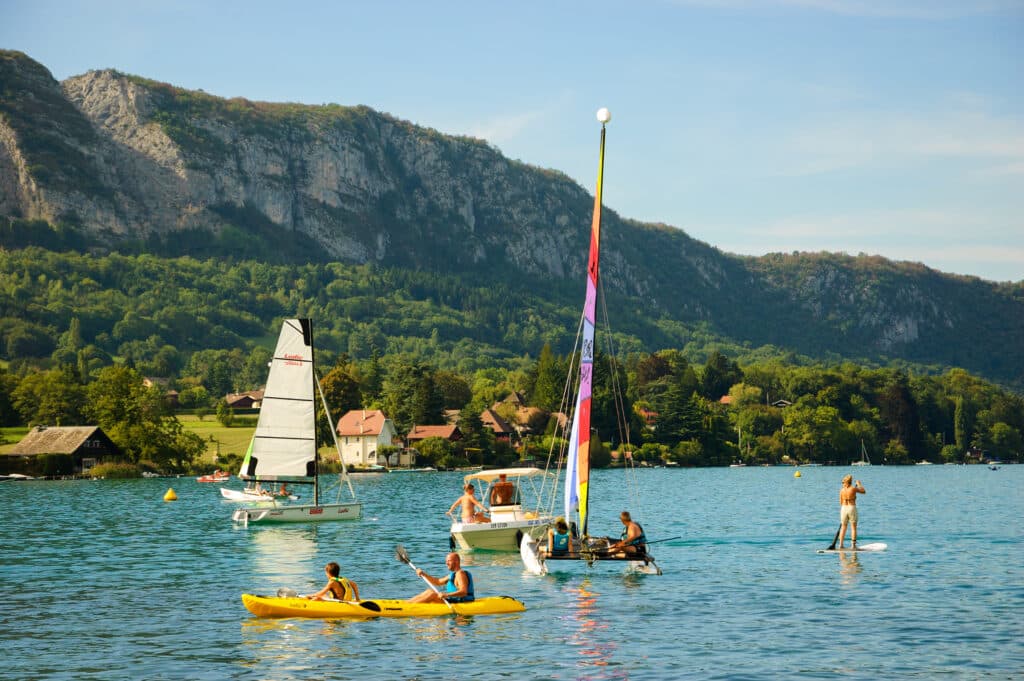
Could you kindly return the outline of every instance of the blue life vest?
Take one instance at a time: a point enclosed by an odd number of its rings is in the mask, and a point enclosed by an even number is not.
[[[552,553],[555,554],[563,554],[569,552],[570,540],[570,536],[568,532],[564,533],[553,532]]]
[[[466,575],[468,582],[467,594],[464,596],[445,598],[449,603],[467,602],[475,601],[475,595],[473,579],[471,573],[465,570],[462,570]],[[446,593],[452,593],[458,590],[455,580],[456,572],[450,572],[446,586]]]
[[[639,547],[645,547],[646,543],[646,537],[643,528],[637,523],[636,523],[640,530],[640,536],[628,542],[626,545],[633,545]],[[622,531],[621,538],[624,542],[628,535],[628,527]]]

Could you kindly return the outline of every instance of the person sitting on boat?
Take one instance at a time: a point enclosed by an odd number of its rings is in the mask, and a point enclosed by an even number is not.
[[[464,489],[465,493],[456,500],[449,509],[446,514],[451,515],[457,506],[461,506],[461,520],[463,523],[484,522],[489,522],[489,518],[485,514],[487,510],[475,497],[475,487],[471,484],[467,484]],[[481,510],[479,512],[475,511],[477,507]]]
[[[646,537],[642,527],[636,522],[631,519],[631,514],[627,511],[623,511],[620,515],[620,519],[624,526],[624,528],[619,541],[611,544],[608,548],[609,553],[614,553],[621,552],[628,556],[643,556],[646,552]]]
[[[313,600],[325,600],[358,601],[359,597],[358,587],[356,583],[340,575],[340,565],[335,562],[330,562],[324,567],[329,579],[325,587],[316,593],[303,596],[303,598]]]
[[[282,482],[275,496],[284,497],[289,497],[290,493],[286,486],[286,483]]]
[[[572,552],[572,540],[568,524],[564,518],[558,517],[555,521],[554,527],[549,527],[547,534],[547,556],[557,556],[566,555]]]
[[[461,560],[459,554],[451,551],[446,558],[446,565],[450,573],[444,578],[433,577],[421,569],[417,569],[417,575],[437,586],[445,586],[445,592],[441,595],[431,587],[410,599],[409,603],[424,603],[435,602],[462,603],[474,601],[475,597],[473,579],[469,572],[461,568]]]
[[[507,474],[499,474],[499,480],[494,483],[490,491],[490,495],[489,502],[491,507],[514,504],[516,489],[514,484],[507,480]]]

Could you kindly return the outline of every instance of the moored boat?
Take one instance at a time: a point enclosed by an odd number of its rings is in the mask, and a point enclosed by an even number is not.
[[[457,615],[490,615],[523,612],[526,608],[525,603],[508,596],[499,596],[480,598],[470,602],[448,604],[444,603],[414,603],[400,599],[377,599],[358,601],[321,601],[305,599],[300,597],[283,597],[242,594],[242,601],[247,610],[260,617],[352,618],[385,617],[429,617]]]
[[[197,477],[196,482],[206,483],[225,482],[230,479],[231,475],[228,471],[219,471],[219,470],[214,473]]]

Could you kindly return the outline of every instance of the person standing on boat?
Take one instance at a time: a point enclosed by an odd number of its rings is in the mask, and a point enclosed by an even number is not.
[[[467,484],[464,489],[465,493],[456,500],[449,509],[446,514],[451,516],[456,507],[461,506],[461,520],[463,523],[484,522],[490,522],[485,514],[487,510],[475,497],[475,487],[471,484]],[[480,511],[476,512],[477,507]]]
[[[629,556],[638,556],[646,553],[646,537],[642,527],[637,522],[633,521],[628,511],[623,511],[620,515],[620,519],[624,526],[620,541],[611,544],[608,548],[608,552],[623,552]]]
[[[303,596],[303,598],[314,600],[322,600],[359,601],[359,595],[357,583],[340,576],[340,565],[335,562],[330,562],[324,567],[328,577],[327,585],[317,593]]]
[[[494,483],[491,489],[489,501],[491,507],[514,504],[515,494],[515,485],[507,480],[507,474],[501,473],[498,481]]]
[[[472,575],[467,571],[461,568],[461,560],[459,554],[454,551],[446,555],[446,566],[450,573],[444,578],[433,577],[421,569],[417,569],[417,575],[434,585],[446,587],[443,595],[430,588],[409,599],[409,603],[423,603],[436,602],[461,603],[475,601],[475,595]]]
[[[856,505],[856,495],[867,493],[859,480],[852,484],[852,474],[847,474],[842,480],[842,486],[839,494],[840,502],[840,527],[837,548],[842,550],[848,523],[851,528],[851,547],[856,550],[858,513]]]

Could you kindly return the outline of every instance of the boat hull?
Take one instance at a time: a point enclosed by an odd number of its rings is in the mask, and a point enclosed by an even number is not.
[[[246,525],[252,523],[301,523],[357,520],[361,517],[362,503],[344,503],[343,504],[299,505],[292,505],[268,507],[245,507],[236,509],[232,515],[232,521]]]
[[[471,602],[451,604],[451,608],[443,603],[413,603],[398,599],[379,599],[354,602],[328,601],[317,601],[294,597],[277,597],[243,594],[241,599],[247,610],[260,617],[350,618],[387,617],[425,617],[446,616],[454,614],[465,615],[490,615],[523,612],[526,608],[522,602],[507,596],[481,598]]]
[[[614,562],[626,564],[628,572],[644,574],[661,575],[662,571],[654,561],[654,556],[648,553],[644,558],[639,560],[620,554],[607,555],[592,551],[584,553],[576,553],[558,556],[545,556],[541,549],[540,545],[534,538],[526,538],[520,546],[520,555],[525,568],[530,573],[536,575],[544,575],[549,573],[548,561],[554,561],[555,565],[570,565],[574,563],[583,563],[590,567],[597,562]]]
[[[549,516],[538,516],[534,513],[523,513],[519,506],[492,507],[491,522],[479,523],[470,523],[454,522],[451,526],[450,531],[454,547],[463,550],[518,551],[523,537],[528,535],[539,539],[553,522],[553,518]],[[499,510],[507,507],[509,511]]]

